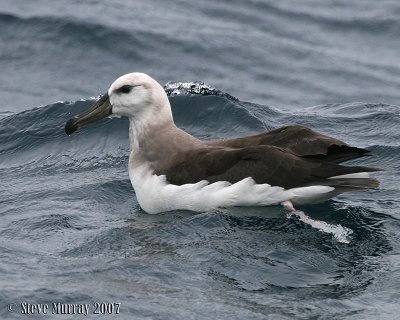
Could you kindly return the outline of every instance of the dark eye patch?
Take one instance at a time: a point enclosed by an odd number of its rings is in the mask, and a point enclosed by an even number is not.
[[[125,85],[116,90],[117,92],[121,93],[125,93],[125,94],[130,92],[133,86],[129,85]]]

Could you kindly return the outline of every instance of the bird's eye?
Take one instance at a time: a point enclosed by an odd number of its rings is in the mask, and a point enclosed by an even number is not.
[[[133,87],[129,85],[125,85],[121,87],[117,90],[117,91],[121,93],[125,93],[125,94],[130,92],[132,88]]]

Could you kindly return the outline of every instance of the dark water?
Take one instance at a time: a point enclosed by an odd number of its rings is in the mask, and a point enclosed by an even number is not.
[[[0,10],[0,97],[0,319],[75,319],[80,318],[161,319],[396,319],[400,310],[400,206],[398,202],[400,185],[400,62],[400,4],[389,1],[320,2],[308,0],[295,5],[289,1],[201,1],[189,3],[182,1],[34,1],[11,1],[3,1]],[[203,80],[221,91],[207,91],[208,95],[195,94],[170,95],[176,124],[199,138],[208,139],[239,136],[290,124],[302,124],[371,151],[374,156],[352,163],[383,167],[386,171],[374,175],[383,182],[380,190],[344,195],[319,205],[301,207],[312,218],[347,227],[353,231],[349,244],[343,244],[293,218],[288,219],[279,207],[257,208],[237,208],[200,213],[182,212],[148,215],[138,205],[127,174],[128,146],[127,120],[106,119],[67,138],[63,130],[66,119],[92,105],[90,97],[105,91],[116,76],[132,71],[144,71],[162,82]],[[23,302],[39,304],[66,303],[91,304],[89,316],[20,315]],[[121,303],[119,316],[103,316],[94,314],[93,302]],[[18,307],[14,313],[7,312],[7,305],[13,303]],[[240,99],[235,100],[224,91]]]

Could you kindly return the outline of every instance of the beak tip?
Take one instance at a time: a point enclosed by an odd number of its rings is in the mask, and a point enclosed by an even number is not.
[[[68,136],[69,136],[73,133],[78,130],[78,125],[76,125],[75,120],[76,119],[72,118],[68,120],[65,126],[65,131]]]

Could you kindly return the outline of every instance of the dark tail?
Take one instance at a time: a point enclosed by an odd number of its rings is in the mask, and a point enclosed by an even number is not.
[[[323,183],[325,184],[333,187],[339,191],[341,192],[350,191],[362,191],[370,189],[375,189],[379,187],[380,183],[377,179],[371,178],[335,178],[333,179],[328,179]]]
[[[360,191],[370,189],[378,188],[380,184],[378,180],[367,176],[363,177],[357,176],[353,176],[346,177],[346,175],[350,175],[364,173],[374,172],[383,170],[379,168],[362,166],[347,166],[336,164],[330,164],[330,166],[335,169],[330,171],[329,175],[317,182],[320,185],[324,185],[334,187],[337,191],[341,192],[350,191]],[[315,182],[312,183],[315,185]]]
[[[364,149],[350,146],[346,145],[331,145],[328,149],[327,154],[321,155],[317,155],[303,156],[309,158],[317,159],[333,163],[339,163],[350,160],[365,156],[369,156],[369,150]]]

